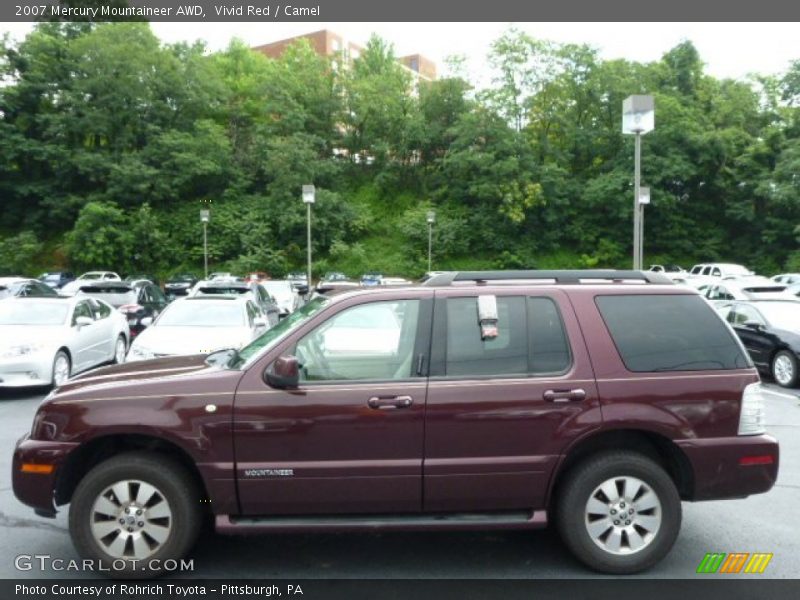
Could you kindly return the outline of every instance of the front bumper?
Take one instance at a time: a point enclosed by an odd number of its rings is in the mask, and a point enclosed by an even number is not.
[[[34,508],[39,515],[46,516],[53,516],[56,512],[54,498],[55,491],[60,469],[69,453],[80,444],[74,443],[32,440],[27,433],[17,442],[12,461],[12,483],[14,494],[19,501]],[[22,464],[53,465],[55,467],[51,473],[22,472]]]
[[[52,378],[52,358],[45,358],[40,352],[11,359],[3,359],[0,363],[0,388],[7,387],[21,387],[43,385],[50,385]]]
[[[744,436],[682,440],[676,442],[686,455],[692,465],[694,476],[693,494],[690,500],[707,500],[731,498],[740,498],[769,491],[773,486],[777,478],[779,463],[779,445],[775,437],[766,434],[754,436]]]

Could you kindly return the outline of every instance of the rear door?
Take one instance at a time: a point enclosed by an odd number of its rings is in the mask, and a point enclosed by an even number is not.
[[[737,303],[730,311],[727,318],[738,335],[754,363],[763,368],[769,367],[772,354],[778,341],[767,330],[767,323],[759,311],[749,304]]]
[[[566,295],[558,289],[542,290],[530,295],[509,287],[481,293],[496,295],[498,314],[498,336],[494,339],[482,341],[478,319],[477,292],[454,289],[437,289],[436,294],[431,366],[426,417],[424,480],[424,508],[428,512],[526,509],[543,507],[551,473],[566,444],[575,437],[598,426],[601,421],[594,378],[576,318]]]

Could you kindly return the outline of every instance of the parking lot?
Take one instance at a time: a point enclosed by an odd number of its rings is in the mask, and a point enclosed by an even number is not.
[[[193,552],[194,571],[181,577],[348,578],[568,578],[596,576],[573,559],[552,530],[495,532],[278,535],[247,538],[218,536],[208,531]],[[767,429],[781,442],[781,465],[777,484],[769,493],[740,500],[683,504],[683,527],[671,554],[643,577],[683,578],[692,577],[706,552],[769,552],[775,555],[763,576],[734,575],[730,577],[755,577],[794,578],[800,570],[800,526],[796,515],[800,486],[800,395],[768,383]],[[40,554],[67,560],[79,558],[68,537],[66,511],[60,512],[56,519],[39,518],[14,498],[9,478],[12,450],[16,439],[27,431],[44,392],[0,392],[0,537],[0,578],[91,577],[87,574],[40,570],[18,571],[15,567],[15,556]]]

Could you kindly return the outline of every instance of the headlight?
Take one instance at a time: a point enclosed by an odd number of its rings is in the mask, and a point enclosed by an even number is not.
[[[25,344],[12,346],[0,351],[0,358],[15,358],[35,353],[40,351],[44,348],[44,344],[40,343],[34,343],[32,344]]]
[[[146,348],[141,346],[133,345],[130,349],[128,356],[128,360],[146,360],[155,357],[154,353],[150,350]]]

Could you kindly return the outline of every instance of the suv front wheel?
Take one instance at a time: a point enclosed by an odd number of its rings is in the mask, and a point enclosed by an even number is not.
[[[559,493],[556,509],[556,521],[563,540],[578,559],[597,571],[615,574],[635,573],[651,567],[665,556],[674,544],[681,524],[681,502],[675,485],[663,468],[650,459],[638,453],[617,451],[605,453],[580,463],[567,474]]]
[[[69,518],[69,528],[74,545],[82,557],[93,560],[112,577],[147,578],[163,574],[166,559],[178,560],[184,557],[192,545],[201,527],[202,517],[198,487],[184,468],[167,457],[145,452],[132,452],[113,457],[94,467],[80,482],[72,497]]]

